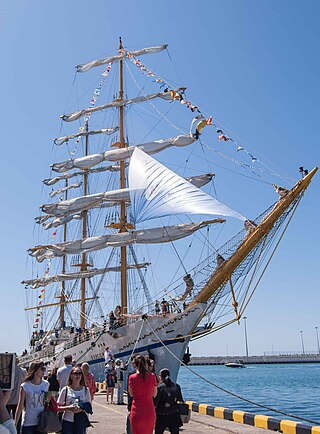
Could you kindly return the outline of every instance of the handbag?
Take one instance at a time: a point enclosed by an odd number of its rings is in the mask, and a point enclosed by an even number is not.
[[[59,417],[57,413],[50,411],[44,410],[39,414],[38,419],[38,424],[37,429],[39,432],[50,433],[58,432],[62,430],[62,425],[59,419]]]
[[[179,402],[177,403],[178,407],[180,416],[183,423],[188,423],[190,419],[191,415],[188,404],[187,404],[183,402]]]

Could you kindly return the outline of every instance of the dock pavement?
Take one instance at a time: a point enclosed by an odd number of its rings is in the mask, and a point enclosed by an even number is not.
[[[114,434],[126,434],[126,428],[127,408],[124,404],[123,406],[110,404],[106,404],[106,395],[102,393],[95,394],[95,397],[93,403],[93,415],[89,417],[94,428],[89,428],[87,432],[89,434],[106,434],[111,431]],[[230,421],[192,412],[190,421],[179,430],[183,434],[205,434],[209,433],[220,434],[265,434],[273,432],[272,431]]]

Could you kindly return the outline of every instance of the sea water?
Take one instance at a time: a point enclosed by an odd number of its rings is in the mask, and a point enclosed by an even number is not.
[[[248,365],[244,368],[228,368],[223,365],[201,366],[189,366],[195,371],[205,378],[219,386],[235,394],[262,405],[280,410],[287,413],[315,421],[320,424],[320,364],[314,363],[300,364],[272,364]],[[257,414],[269,415],[279,419],[294,419],[254,405],[220,390],[204,381],[186,368],[181,366],[177,382],[181,385],[184,399],[200,403],[205,403],[234,410],[240,410]]]

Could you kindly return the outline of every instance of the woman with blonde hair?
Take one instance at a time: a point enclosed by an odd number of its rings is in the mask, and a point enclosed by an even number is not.
[[[94,375],[90,372],[90,368],[88,363],[82,363],[81,368],[84,378],[86,387],[88,388],[90,393],[91,398],[91,402],[94,398],[94,397],[97,388]]]
[[[37,428],[38,424],[38,416],[44,409],[44,401],[49,388],[49,382],[43,379],[46,369],[45,365],[42,361],[31,363],[27,374],[24,381],[21,386],[18,404],[15,416],[16,425],[20,418],[23,407],[25,406],[25,410],[22,421],[22,427],[21,434],[38,434],[39,432]]]

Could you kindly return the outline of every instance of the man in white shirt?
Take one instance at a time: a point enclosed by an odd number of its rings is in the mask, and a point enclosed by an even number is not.
[[[67,355],[64,359],[64,366],[59,368],[57,371],[57,379],[59,383],[60,390],[61,392],[62,388],[66,386],[69,378],[70,372],[72,368],[72,357],[71,355]]]

